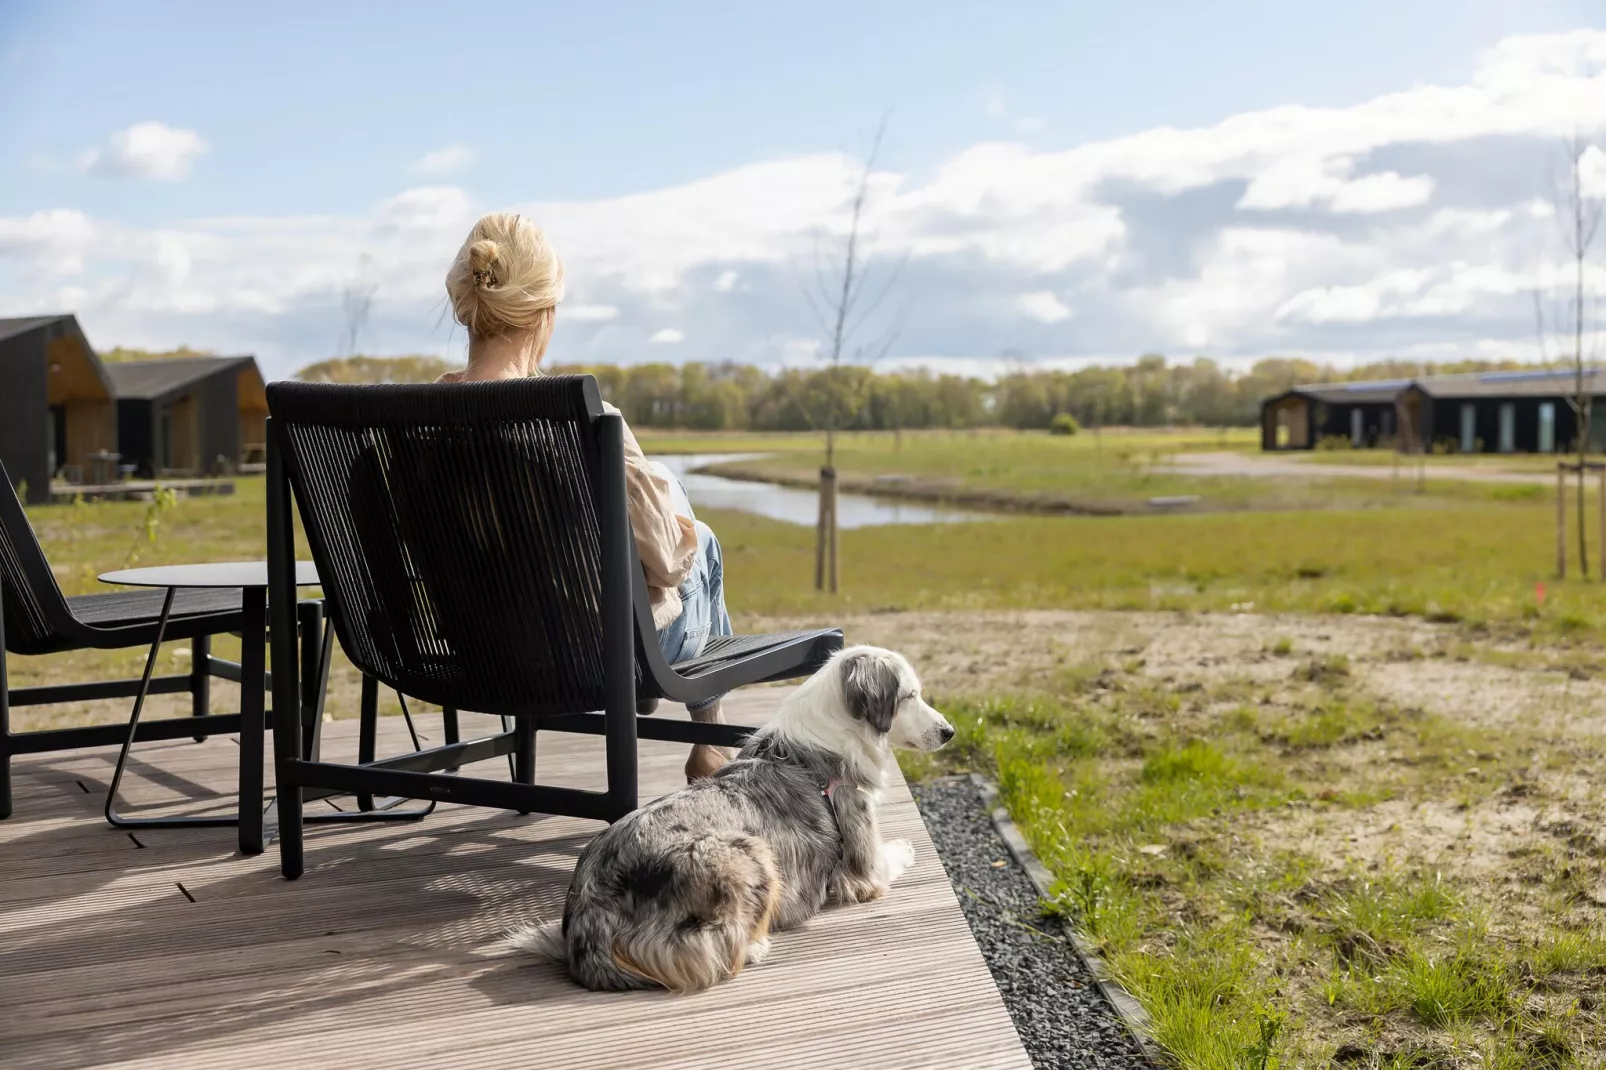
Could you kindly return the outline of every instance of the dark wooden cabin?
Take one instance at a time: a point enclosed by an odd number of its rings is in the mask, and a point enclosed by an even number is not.
[[[1576,371],[1568,369],[1537,369],[1423,377],[1413,380],[1357,382],[1296,387],[1262,402],[1262,447],[1267,450],[1311,449],[1330,436],[1339,436],[1356,448],[1390,444],[1404,450],[1425,449],[1457,453],[1550,453],[1575,449],[1580,424],[1570,400],[1577,391]],[[1590,368],[1584,375],[1584,392],[1592,398],[1591,450],[1606,448],[1606,371]]]
[[[0,459],[14,485],[25,485],[28,503],[49,501],[51,481],[60,478],[81,484],[97,466],[97,458],[117,449],[118,414],[112,381],[71,313],[36,317],[0,319]]]
[[[265,445],[266,404],[264,383],[253,356],[235,357],[199,357],[116,363],[108,366],[118,401],[118,447],[125,464],[133,464],[142,477],[223,475],[242,464],[259,460]]]
[[[1580,425],[1571,401],[1577,387],[1576,371],[1555,369],[1537,369],[1425,378],[1412,383],[1400,394],[1400,412],[1421,428],[1420,441],[1443,452],[1550,453],[1575,449]],[[1599,450],[1606,441],[1606,407],[1600,403],[1606,392],[1606,375],[1598,370],[1587,370],[1584,378],[1585,392],[1592,397],[1591,449]]]
[[[1262,447],[1266,450],[1313,449],[1325,438],[1343,438],[1352,448],[1366,448],[1392,444],[1397,433],[1396,399],[1405,382],[1372,382],[1303,385],[1266,400],[1262,405]]]

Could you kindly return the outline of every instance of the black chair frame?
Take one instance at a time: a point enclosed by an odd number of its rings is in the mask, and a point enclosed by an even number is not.
[[[142,677],[10,688],[5,660],[0,653],[0,820],[13,815],[13,757],[94,747],[121,747],[103,809],[108,822],[118,828],[195,827],[234,823],[226,817],[130,817],[117,810],[117,793],[133,744],[191,737],[198,743],[213,735],[241,734],[245,712],[210,713],[210,684],[214,678],[240,684],[247,667],[211,654],[211,637],[248,631],[244,599],[240,590],[143,590],[65,597],[4,468],[0,465],[0,640],[0,651],[33,657],[86,649],[150,648]],[[307,757],[317,756],[332,630],[325,621],[322,600],[296,600],[292,589],[291,637],[299,636],[306,672],[298,675],[300,696],[289,708],[301,709]],[[129,722],[20,732],[11,730],[11,709],[118,698],[137,700]],[[158,640],[191,642],[191,665],[188,674],[153,675]],[[147,721],[141,717],[144,696],[180,693],[191,695],[191,716]],[[361,808],[382,811],[365,819],[418,819],[433,809],[396,810],[397,799]],[[262,745],[241,744],[241,762],[262,762]],[[372,739],[377,712],[365,703],[362,736]],[[364,820],[359,815],[334,813],[311,816],[314,821]],[[268,692],[272,693],[273,675],[258,665]],[[273,709],[262,710],[264,728],[273,723]]]
[[[670,665],[659,649],[627,510],[622,418],[604,411],[592,376],[562,376],[506,383],[368,387],[281,382],[269,385],[267,524],[273,664],[293,666],[289,612],[283,593],[293,581],[294,515],[298,507],[345,652],[368,678],[448,710],[448,735],[456,735],[456,709],[472,708],[503,717],[504,732],[377,761],[367,740],[357,766],[305,759],[295,725],[275,735],[281,859],[285,878],[299,878],[304,867],[300,815],[306,802],[336,794],[385,795],[614,821],[637,808],[637,739],[739,746],[754,728],[637,716],[637,698],[662,697],[690,704],[748,685],[809,675],[843,645],[839,629],[711,640],[698,658]],[[411,690],[365,656],[362,638],[351,644],[343,627],[352,621],[330,579],[338,574],[340,555],[354,552],[323,530],[310,480],[325,473],[308,470],[322,462],[296,440],[363,435],[380,425],[392,431],[411,431],[410,419],[472,435],[481,428],[518,421],[530,409],[549,422],[578,427],[595,519],[601,712],[551,709],[536,702],[509,701],[498,708],[472,705],[449,684],[418,683]],[[534,784],[536,732],[541,729],[603,735],[607,786],[599,791]],[[512,781],[435,774],[504,755],[512,756]],[[290,671],[274,677],[275,703],[293,701],[298,684]]]

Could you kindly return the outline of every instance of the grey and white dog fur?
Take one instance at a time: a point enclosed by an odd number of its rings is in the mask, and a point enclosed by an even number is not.
[[[830,899],[847,904],[878,899],[915,860],[908,840],[882,841],[876,815],[896,747],[931,752],[949,742],[955,729],[922,698],[920,680],[903,655],[859,645],[844,650],[785,699],[770,723],[751,736],[737,757],[714,775],[648,804],[606,829],[581,851],[568,892],[562,921],[514,932],[511,942],[563,962],[574,980],[593,991],[661,987],[680,992],[706,988],[762,960],[769,948],[769,932],[801,927]]]

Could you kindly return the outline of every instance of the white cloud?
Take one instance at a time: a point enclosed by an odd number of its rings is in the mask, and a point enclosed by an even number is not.
[[[1598,145],[1590,145],[1585,151],[1579,161],[1579,166],[1582,190],[1585,197],[1596,199],[1606,198],[1606,152]]]
[[[1334,212],[1366,214],[1391,211],[1423,205],[1430,201],[1436,182],[1431,176],[1423,175],[1403,177],[1392,170],[1362,177],[1347,183],[1334,194],[1330,203]]]
[[[427,153],[412,163],[409,169],[415,173],[427,175],[442,175],[463,169],[475,161],[476,153],[464,145],[452,144]]]
[[[1290,106],[1243,114],[1197,129],[1157,128],[1050,152],[994,141],[963,148],[922,178],[877,173],[866,224],[880,274],[908,259],[897,289],[866,337],[906,314],[895,357],[912,354],[981,360],[1024,345],[1034,323],[1053,323],[1062,351],[1039,359],[1080,359],[1149,350],[1241,360],[1260,354],[1520,353],[1532,345],[1531,288],[1553,285],[1536,261],[1555,229],[1542,202],[1557,141],[1579,129],[1606,137],[1606,31],[1508,39],[1479,59],[1461,84],[1415,87],[1342,108]],[[66,208],[0,219],[0,304],[26,310],[57,298],[70,274],[86,324],[97,339],[185,342],[263,353],[278,374],[328,354],[340,332],[339,296],[360,253],[375,261],[374,334],[395,352],[435,351],[462,341],[443,311],[443,273],[483,205],[458,185],[433,184],[398,191],[359,215],[169,219],[160,229],[125,226]],[[850,196],[862,163],[837,153],[819,153],[755,162],[672,187],[604,199],[508,205],[544,224],[564,256],[575,304],[565,307],[555,355],[597,360],[644,360],[638,323],[676,323],[652,337],[676,346],[676,359],[806,361],[821,336],[796,281],[846,232]],[[1606,153],[1588,156],[1591,190],[1606,182]],[[1510,160],[1533,159],[1531,181]],[[1010,115],[1003,94],[983,104]]]
[[[129,177],[174,182],[187,178],[196,159],[209,151],[210,146],[195,130],[174,128],[160,122],[149,121],[139,123],[112,134],[107,147],[88,150],[81,158],[81,168],[92,174],[119,177]]]
[[[1392,170],[1350,178],[1356,164],[1351,157],[1296,157],[1275,161],[1252,179],[1237,204],[1239,209],[1256,210],[1303,209],[1323,205],[1338,213],[1371,214],[1419,206],[1428,202],[1435,187],[1434,178],[1426,175],[1404,177]]]
[[[1473,209],[1445,208],[1434,212],[1426,221],[1423,228],[1432,237],[1492,235],[1508,225],[1513,217],[1512,209],[1481,210]]]
[[[677,328],[663,328],[652,335],[648,341],[655,344],[678,344],[684,342],[686,335]]]
[[[84,258],[97,239],[98,229],[92,220],[83,212],[68,208],[37,212],[22,218],[0,218],[0,258],[10,257],[24,261],[49,275],[77,274],[84,270]]]
[[[1073,311],[1049,291],[1038,291],[1020,295],[1014,302],[1016,309],[1029,318],[1047,324],[1055,323],[1072,317]]]
[[[436,230],[466,227],[474,221],[475,210],[471,199],[465,191],[457,187],[443,186],[427,186],[406,190],[387,199],[380,206],[377,219],[379,226],[405,230]]]

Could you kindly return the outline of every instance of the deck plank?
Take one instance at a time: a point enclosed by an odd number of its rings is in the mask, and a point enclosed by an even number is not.
[[[445,805],[420,824],[309,827],[306,875],[294,884],[278,878],[276,849],[256,859],[237,854],[232,829],[142,830],[137,843],[100,820],[112,752],[98,749],[17,760],[17,814],[0,828],[0,1064],[16,1070],[105,1066],[173,1069],[282,1066],[676,1068],[713,1067],[953,1067],[1021,1070],[1030,1066],[905,787],[898,782],[882,814],[886,834],[915,841],[918,861],[884,901],[825,911],[801,932],[777,934],[769,962],[707,992],[678,998],[659,993],[595,994],[575,987],[557,968],[503,948],[500,938],[512,924],[557,915],[577,851],[601,826],[596,822]],[[157,813],[231,808],[238,748],[228,737],[141,745],[124,782],[129,804]],[[542,782],[600,787],[602,740],[547,732],[539,737],[537,768]],[[640,777],[644,799],[679,786],[684,746],[643,741]],[[768,716],[785,692],[766,687],[727,699],[732,718],[755,723]],[[324,728],[329,754],[352,754],[356,725],[339,721]],[[410,746],[399,718],[385,718],[380,751],[398,752]],[[504,761],[471,767],[470,775],[505,777]],[[440,719],[422,717],[419,730],[437,743]],[[485,731],[492,722],[466,716],[465,735]],[[658,716],[684,716],[668,705]]]

